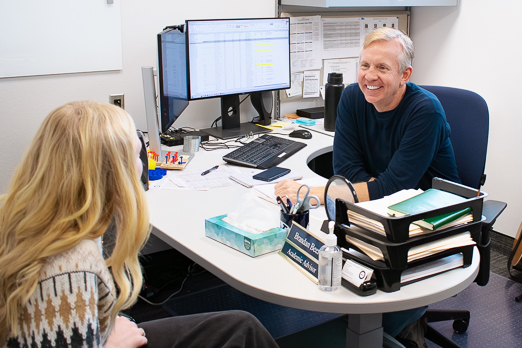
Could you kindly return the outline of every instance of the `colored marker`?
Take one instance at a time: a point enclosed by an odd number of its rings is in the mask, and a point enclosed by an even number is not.
[[[283,202],[281,198],[278,196],[277,196],[276,200],[279,205],[281,208],[281,209],[284,213],[288,213],[287,207],[286,206]]]
[[[286,195],[286,199],[288,207],[289,212],[292,207],[292,203],[288,196],[289,195]]]

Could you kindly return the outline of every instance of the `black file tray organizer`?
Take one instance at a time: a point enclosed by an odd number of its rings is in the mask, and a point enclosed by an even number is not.
[[[340,199],[336,199],[336,225],[344,224],[348,226],[352,226],[349,220],[349,211],[356,212],[368,218],[382,223],[386,235],[384,239],[395,243],[401,243],[409,240],[409,226],[412,222],[464,209],[470,207],[472,211],[473,219],[473,223],[482,221],[482,216],[483,200],[487,194],[465,186],[440,179],[434,178],[432,184],[433,188],[456,194],[467,198],[467,201],[417,214],[403,216],[401,217],[384,217],[354,204]],[[361,227],[372,235],[383,236],[381,232],[374,231],[370,229]],[[453,228],[448,228],[434,233],[451,231]],[[469,222],[466,226],[470,226]]]
[[[354,249],[364,253],[361,249],[347,241],[345,237],[349,236],[371,245],[380,249],[384,257],[384,262],[387,267],[394,269],[403,270],[411,266],[412,262],[408,263],[408,251],[413,247],[428,243],[440,239],[458,234],[464,232],[470,232],[471,238],[478,244],[480,243],[481,221],[466,224],[453,228],[429,233],[429,234],[410,238],[407,242],[397,243],[389,242],[384,235],[370,234],[369,230],[356,226],[336,225],[335,229],[338,237],[338,244],[341,247]],[[442,252],[435,254],[435,256],[442,255]],[[342,233],[341,239],[339,237]]]
[[[469,231],[473,240],[480,246],[480,240],[483,200],[486,194],[462,185],[435,178],[432,187],[438,189],[457,194],[469,198],[465,202],[417,214],[400,217],[385,217],[340,199],[336,199],[336,218],[335,233],[338,238],[339,247],[351,248],[364,253],[361,249],[346,241],[347,235],[380,249],[384,257],[384,261],[379,261],[347,255],[345,256],[374,269],[377,277],[377,285],[380,290],[388,292],[399,290],[401,273],[408,268],[416,266],[442,258],[457,253],[462,253],[464,260],[464,268],[472,263],[473,246],[468,246],[450,249],[422,259],[408,263],[407,259],[408,251],[413,247],[464,232]],[[409,238],[409,226],[412,222],[462,209],[471,207],[473,218],[473,222],[416,236]],[[381,222],[385,230],[385,234],[368,228],[358,226],[350,223],[349,218],[350,211],[356,212],[368,218]]]

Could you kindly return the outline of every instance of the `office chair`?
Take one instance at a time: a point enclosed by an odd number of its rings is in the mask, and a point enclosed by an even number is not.
[[[471,91],[449,87],[435,86],[419,86],[434,94],[438,98],[442,105],[451,128],[451,134],[450,138],[453,146],[459,176],[463,185],[478,189],[484,184],[486,176],[484,173],[485,167],[489,127],[489,112],[485,100],[479,95]],[[490,238],[489,234],[495,221],[505,208],[507,203],[498,201],[488,200],[484,201],[483,212],[486,220],[482,222],[480,241],[477,246],[481,257],[478,274],[474,282],[483,287],[489,282],[490,262]],[[454,320],[453,329],[458,333],[464,333],[468,328],[470,317],[470,312],[465,310],[440,310],[428,309],[426,316],[428,323],[447,320]],[[434,329],[429,324],[425,337],[442,347],[460,347],[449,339]]]

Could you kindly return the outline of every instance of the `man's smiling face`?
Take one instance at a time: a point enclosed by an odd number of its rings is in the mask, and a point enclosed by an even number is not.
[[[360,60],[360,66],[358,76],[358,83],[361,90],[365,96],[366,101],[374,105],[379,112],[383,112],[393,110],[398,105],[405,93],[406,85],[412,73],[412,68],[408,67],[404,72],[400,72],[399,65],[399,57],[402,52],[402,47],[397,40],[388,41],[380,40],[373,42],[361,51]]]

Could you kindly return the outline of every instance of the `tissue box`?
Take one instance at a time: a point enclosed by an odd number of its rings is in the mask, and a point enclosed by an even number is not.
[[[235,227],[222,220],[226,215],[205,219],[205,235],[213,239],[252,257],[254,257],[274,251],[280,250],[283,246],[287,234],[286,230],[279,228],[274,228],[268,231],[258,234],[254,234]]]

